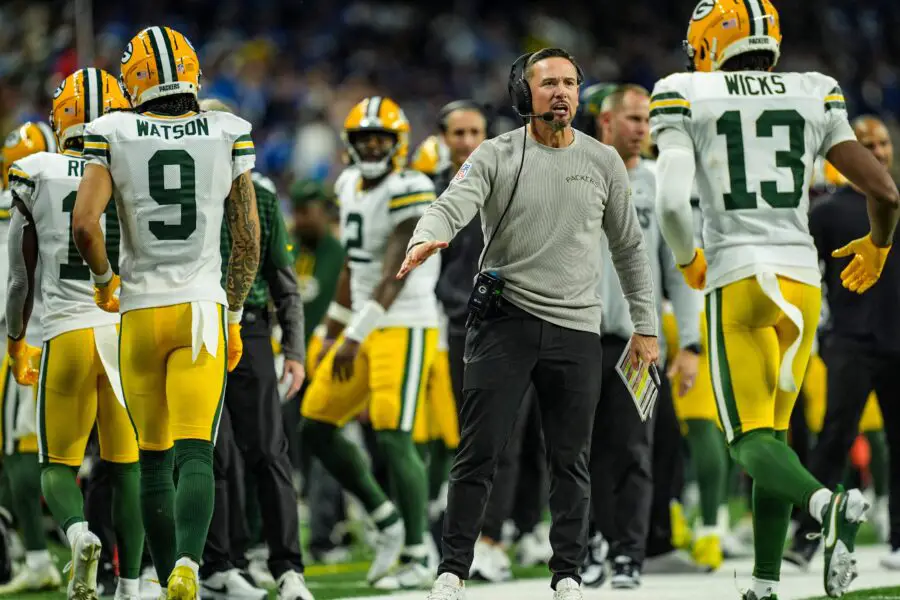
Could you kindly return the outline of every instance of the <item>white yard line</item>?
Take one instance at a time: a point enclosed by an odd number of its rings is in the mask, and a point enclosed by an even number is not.
[[[747,588],[751,583],[752,560],[734,560],[726,562],[718,572],[707,575],[644,575],[641,587],[636,590],[612,590],[607,582],[601,589],[584,589],[585,599],[660,600],[740,600],[738,587]],[[552,600],[549,578],[545,580],[530,580],[502,584],[470,586],[467,590],[467,600]],[[822,578],[822,556],[819,552],[809,571],[804,572],[788,564],[783,566],[779,596],[780,600],[797,600],[825,595]],[[878,560],[888,552],[885,546],[860,548],[858,554],[860,575],[851,587],[851,591],[856,590],[900,585],[900,572],[885,570],[878,565]],[[386,598],[426,600],[427,591],[397,593],[389,596],[375,596],[356,600],[382,600]],[[900,600],[900,586],[897,595],[887,597]]]

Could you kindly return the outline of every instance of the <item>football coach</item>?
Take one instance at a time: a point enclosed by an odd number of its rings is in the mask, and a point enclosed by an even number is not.
[[[572,128],[583,74],[572,56],[564,50],[551,48],[518,58],[510,71],[509,90],[515,109],[527,125],[482,143],[462,166],[445,192],[430,206],[417,225],[398,277],[404,276],[442,248],[480,211],[485,244],[472,294],[465,352],[464,397],[460,412],[461,440],[450,476],[448,505],[443,532],[443,558],[430,598],[461,599],[498,458],[506,443],[527,387],[532,384],[537,392],[551,475],[550,508],[554,522],[550,534],[554,555],[550,563],[554,595],[569,600],[581,598],[579,570],[586,542],[590,492],[588,457],[595,408],[600,394],[600,329],[601,299],[597,291],[601,272],[601,238],[605,233],[634,325],[631,361],[657,362],[657,321],[651,270],[635,208],[631,204],[629,176],[617,151]]]

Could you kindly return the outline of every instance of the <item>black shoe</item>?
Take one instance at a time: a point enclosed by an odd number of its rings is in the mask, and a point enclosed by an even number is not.
[[[115,570],[113,564],[108,562],[104,562],[98,567],[97,576],[97,592],[98,596],[114,596],[117,586],[117,578],[115,574]]]
[[[640,569],[636,562],[629,557],[625,556],[617,556],[613,562],[613,575],[611,579],[611,586],[615,589],[633,589],[639,587],[641,582],[640,577]]]
[[[583,586],[594,588],[601,587],[609,575],[609,569],[606,561],[609,550],[609,543],[598,533],[590,540],[588,550],[583,564],[581,568],[580,574]]]
[[[819,539],[807,539],[804,533],[798,532],[795,536],[789,548],[783,553],[783,560],[795,565],[805,570],[809,568],[810,563],[817,552],[820,543]]]

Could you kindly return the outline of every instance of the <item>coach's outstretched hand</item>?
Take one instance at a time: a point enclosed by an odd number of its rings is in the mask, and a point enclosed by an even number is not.
[[[420,265],[438,251],[448,247],[449,243],[440,241],[421,242],[410,249],[396,277],[400,279],[404,278],[407,274]]]

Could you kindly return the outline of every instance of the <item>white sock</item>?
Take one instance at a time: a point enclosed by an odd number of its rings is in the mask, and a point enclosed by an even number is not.
[[[424,544],[419,544],[405,547],[402,552],[403,555],[414,559],[421,560],[427,558],[427,546],[423,543]]]
[[[809,501],[809,514],[820,523],[822,522],[825,511],[831,501],[833,494],[831,491],[826,488],[821,488],[812,494]]]
[[[198,563],[187,557],[181,557],[175,562],[175,567],[182,566],[187,566],[194,572],[195,576],[199,577],[198,570],[199,572],[199,567]]]
[[[51,556],[49,550],[41,550],[37,551],[26,551],[26,565],[28,569],[33,571],[45,567],[48,563],[52,563]]]
[[[82,521],[72,524],[66,531],[66,537],[72,547],[77,539],[77,538],[88,531],[88,525],[86,521]]]
[[[371,513],[371,517],[374,523],[380,528],[380,523],[381,523],[396,513],[396,507],[390,501],[386,501]]]
[[[778,582],[760,579],[752,576],[752,584],[751,589],[757,597],[758,599],[763,600],[768,597],[773,596],[777,593]]]
[[[140,595],[140,579],[132,579],[118,578],[117,594],[120,593],[124,595]]]

